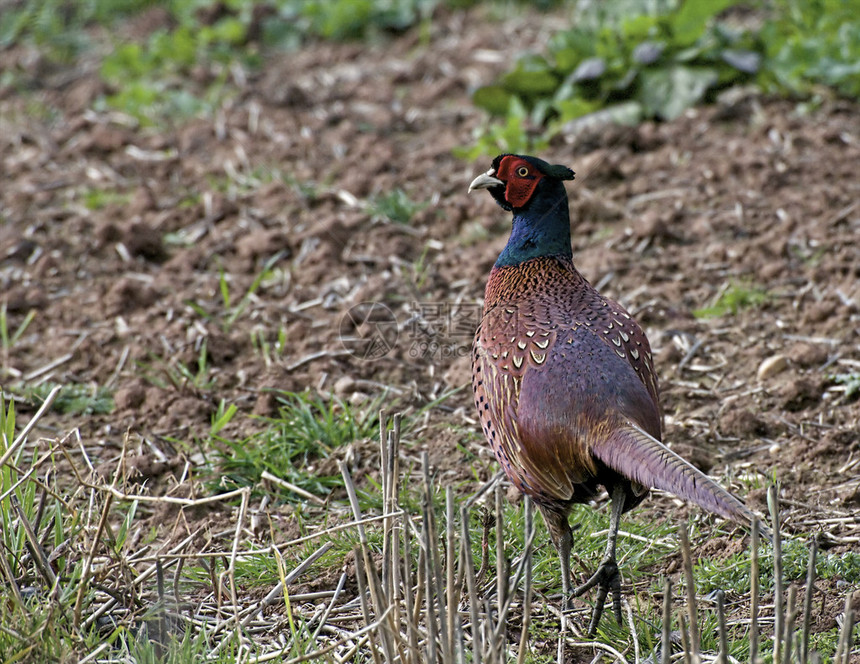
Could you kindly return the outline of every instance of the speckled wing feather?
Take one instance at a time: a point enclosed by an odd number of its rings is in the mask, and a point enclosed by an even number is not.
[[[540,501],[585,502],[595,493],[600,471],[589,449],[594,442],[610,434],[612,427],[630,420],[658,439],[662,435],[657,386],[651,363],[651,351],[643,332],[620,305],[602,297],[586,282],[569,261],[549,258],[533,260],[516,268],[493,269],[487,289],[488,306],[475,339],[473,362],[473,387],[483,430],[505,472],[519,489]],[[644,494],[644,487],[632,487],[633,496]]]
[[[653,366],[653,359],[650,346],[646,336],[638,324],[621,305],[592,291],[600,302],[600,306],[594,306],[588,313],[586,319],[590,328],[595,330],[606,343],[610,344],[616,354],[630,364],[639,379],[646,387],[655,405],[660,410],[658,381]],[[661,438],[660,431],[648,431],[657,438]]]
[[[519,427],[519,399],[523,377],[543,364],[555,340],[555,333],[542,328],[531,312],[521,310],[512,306],[498,306],[486,313],[475,339],[473,350],[473,387],[476,405],[484,433],[497,459],[510,479],[519,490],[538,499],[544,494],[570,496],[573,491],[569,478],[561,477],[549,467],[536,465],[522,443]],[[593,467],[593,462],[588,458],[587,464]]]
[[[542,366],[528,368],[521,381],[517,410],[518,440],[531,467],[541,469],[544,477],[549,476],[554,480],[541,486],[552,499],[582,503],[594,494],[596,484],[610,480],[592,453],[593,447],[608,438],[619,425],[632,421],[656,435],[660,433],[659,411],[645,383],[637,378],[635,369],[616,353],[614,344],[607,344],[598,332],[582,323],[557,329],[555,343],[550,349]],[[643,495],[647,486],[630,488],[633,495]],[[631,496],[630,507],[636,503]]]

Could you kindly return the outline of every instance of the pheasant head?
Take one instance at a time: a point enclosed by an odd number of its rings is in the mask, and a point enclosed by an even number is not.
[[[472,181],[468,191],[486,188],[499,205],[514,214],[511,235],[507,245],[496,262],[496,266],[515,265],[536,257],[549,256],[571,256],[569,215],[567,195],[562,181],[574,179],[574,172],[566,166],[551,164],[535,157],[510,154],[503,154],[495,158],[490,169]]]

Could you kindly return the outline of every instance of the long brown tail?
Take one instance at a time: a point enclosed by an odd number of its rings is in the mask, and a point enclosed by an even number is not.
[[[749,524],[758,517],[738,499],[659,441],[635,425],[631,424],[614,431],[609,437],[592,447],[593,455],[616,472],[645,486],[659,488],[687,500],[712,513],[741,524]],[[771,536],[763,524],[760,531],[766,538]]]

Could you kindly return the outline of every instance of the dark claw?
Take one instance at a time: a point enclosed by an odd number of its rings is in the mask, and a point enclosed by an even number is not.
[[[621,577],[615,559],[604,559],[594,574],[585,583],[574,590],[573,596],[577,598],[595,586],[598,588],[588,632],[590,636],[594,635],[603,613],[607,596],[611,591],[612,597],[613,612],[618,624],[622,624],[621,601]]]

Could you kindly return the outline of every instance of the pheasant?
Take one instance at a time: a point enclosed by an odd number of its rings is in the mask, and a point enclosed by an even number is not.
[[[662,417],[657,379],[648,340],[639,325],[620,304],[600,294],[577,270],[572,259],[568,202],[563,181],[575,179],[573,170],[530,156],[503,154],[494,159],[491,169],[473,180],[468,190],[486,189],[500,206],[514,215],[508,242],[491,271],[486,288],[484,312],[473,345],[472,380],[475,402],[484,434],[511,483],[534,500],[542,514],[560,559],[565,607],[569,607],[571,598],[598,586],[588,632],[594,635],[610,591],[616,620],[621,623],[621,580],[616,561],[616,543],[621,515],[641,503],[651,486],[668,491],[724,518],[747,524],[756,517],[736,498],[661,443]],[[574,504],[587,502],[596,496],[600,484],[611,496],[611,514],[606,552],[595,574],[571,593],[569,562],[573,535],[567,518]]]

